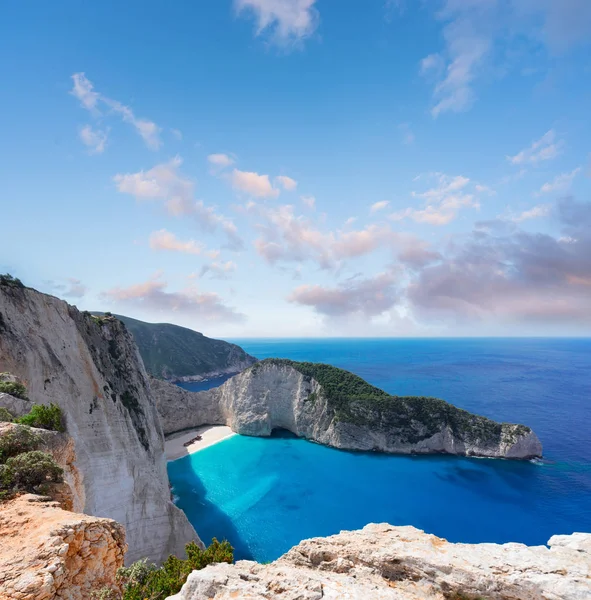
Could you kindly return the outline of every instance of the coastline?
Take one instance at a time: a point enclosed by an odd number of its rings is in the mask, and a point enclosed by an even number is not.
[[[167,462],[173,461],[194,453],[237,435],[229,426],[213,426],[207,425],[172,434],[165,438],[165,454]],[[188,446],[183,445],[197,436],[201,436],[201,440],[195,441]]]

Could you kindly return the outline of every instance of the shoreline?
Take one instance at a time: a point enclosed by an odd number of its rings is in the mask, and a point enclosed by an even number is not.
[[[165,454],[167,462],[174,461],[209,447],[236,435],[229,426],[214,426],[206,425],[177,433],[171,434],[165,438]],[[188,446],[183,445],[197,436],[202,436],[201,440],[195,441]]]

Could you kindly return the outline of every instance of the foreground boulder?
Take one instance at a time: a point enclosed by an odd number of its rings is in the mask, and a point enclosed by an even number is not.
[[[236,598],[254,600],[355,600],[469,600],[585,600],[591,597],[591,533],[552,537],[547,546],[530,547],[520,544],[455,544],[413,528],[371,524],[359,531],[343,532],[334,536],[303,541],[269,566],[243,560],[234,565],[218,564],[192,573],[180,592],[168,600],[228,600]]]
[[[525,459],[542,456],[542,446],[534,431],[523,425],[500,423],[468,412],[436,398],[393,396],[371,385],[352,373],[327,365],[297,362],[279,359],[269,359],[258,363],[224,383],[221,387],[202,392],[188,392],[165,382],[152,380],[152,386],[165,433],[196,426],[222,424],[243,435],[269,436],[274,429],[285,429],[303,438],[340,449],[409,454],[442,453],[471,456]]]
[[[41,496],[25,495],[2,505],[0,512],[0,600],[88,600],[92,593],[105,587],[116,588],[116,571],[123,565],[126,548],[124,527],[114,521],[70,512],[62,510],[56,502],[46,502]]]

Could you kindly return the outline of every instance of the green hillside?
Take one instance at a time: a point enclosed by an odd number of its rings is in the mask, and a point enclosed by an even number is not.
[[[249,355],[239,346],[220,340],[211,339],[196,331],[175,325],[163,323],[149,323],[121,315],[113,315],[125,324],[134,337],[148,373],[156,377],[173,380],[185,377],[210,376],[220,372],[238,372],[256,362],[255,358]]]

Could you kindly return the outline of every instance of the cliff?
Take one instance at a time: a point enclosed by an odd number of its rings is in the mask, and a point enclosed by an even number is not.
[[[467,412],[438,399],[392,396],[374,387],[353,374],[331,366],[272,359],[260,362],[224,383],[221,387],[204,392],[190,393],[164,382],[152,382],[158,408],[166,433],[185,428],[206,424],[225,424],[242,435],[269,436],[274,429],[286,429],[303,438],[341,449],[373,451],[392,453],[442,453],[487,457],[528,458],[542,456],[542,446],[534,432],[526,426],[496,422]]]
[[[116,587],[116,572],[123,564],[123,559],[126,548],[124,528],[113,520],[87,516],[62,510],[55,502],[46,502],[39,496],[25,495],[3,505],[0,514],[0,600],[89,600],[91,593],[105,587]]]
[[[72,486],[74,511],[116,520],[125,527],[129,549],[125,559],[129,563],[145,556],[159,563],[170,554],[183,555],[185,543],[196,538],[195,532],[183,513],[171,501],[163,447],[163,434],[145,370],[132,337],[121,322],[112,318],[97,318],[81,312],[61,300],[18,285],[1,284],[0,289],[0,370],[12,373],[25,381],[30,401],[43,404],[53,402],[61,407],[66,419],[67,433],[70,439],[66,462],[66,479]],[[18,415],[27,411],[29,402],[10,399],[10,410]]]
[[[148,323],[125,316],[116,315],[126,326],[133,335],[148,373],[155,377],[173,381],[198,381],[224,375],[238,373],[256,362],[255,358],[249,355],[239,346],[220,340],[212,339],[190,329],[166,323]]]
[[[401,600],[581,600],[591,598],[591,533],[552,537],[547,546],[530,547],[520,544],[454,544],[411,527],[395,527],[383,525],[369,525],[360,531],[344,532],[334,536],[303,541],[269,566],[243,560],[233,565],[224,564],[212,565],[201,571],[193,571],[181,591],[168,600],[186,600],[247,598],[251,600],[340,600],[344,599]]]

